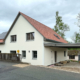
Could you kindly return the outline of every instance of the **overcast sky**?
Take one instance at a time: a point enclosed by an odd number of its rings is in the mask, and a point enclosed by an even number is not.
[[[62,18],[63,22],[69,25],[70,27],[70,31],[67,31],[66,34],[66,39],[70,41],[72,41],[71,38],[74,34],[74,32],[78,32],[79,31],[79,27],[78,29],[77,25],[75,25],[75,22],[77,22],[76,16],[77,18],[78,13],[80,13],[80,0],[0,0],[0,33],[7,31],[8,31],[8,30],[10,27],[12,23],[17,15],[19,11],[26,14],[27,15],[44,24],[51,28],[53,28],[55,24],[55,15],[56,11],[59,11],[59,15],[63,17]]]

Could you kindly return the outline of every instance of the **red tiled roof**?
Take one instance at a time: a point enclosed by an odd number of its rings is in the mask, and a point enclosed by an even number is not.
[[[41,23],[35,20],[24,14],[20,12],[19,12],[26,20],[27,18],[27,21],[39,31],[46,39],[54,40],[60,42],[65,43],[69,43],[65,40],[52,29]],[[61,39],[59,39],[53,35],[55,34]]]
[[[5,41],[2,39],[0,39],[0,43],[3,43]]]

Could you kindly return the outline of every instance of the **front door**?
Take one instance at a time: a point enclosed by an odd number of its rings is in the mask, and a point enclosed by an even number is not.
[[[56,52],[55,50],[54,55],[55,62],[57,62],[57,50]]]
[[[54,53],[51,53],[51,64],[55,63],[54,62]]]

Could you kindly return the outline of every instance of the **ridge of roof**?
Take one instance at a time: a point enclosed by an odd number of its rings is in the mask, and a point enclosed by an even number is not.
[[[27,21],[39,31],[46,39],[54,40],[60,42],[65,43],[69,43],[65,40],[58,34],[52,29],[49,27],[39,22],[28,16],[21,12],[19,12]],[[60,39],[58,39],[58,38],[54,36],[54,34],[58,36]]]

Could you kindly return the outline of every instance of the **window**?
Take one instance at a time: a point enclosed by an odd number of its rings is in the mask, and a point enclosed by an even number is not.
[[[0,52],[1,54],[1,50]]]
[[[22,57],[25,58],[26,56],[26,51],[22,51]]]
[[[69,55],[69,59],[75,59],[75,55]]]
[[[31,58],[36,59],[37,59],[37,51],[33,51],[32,54],[33,52],[33,57]]]
[[[11,35],[11,42],[16,42],[16,35]]]
[[[30,33],[26,33],[26,37],[27,39],[25,40],[34,40],[34,32]]]
[[[55,37],[59,39],[60,39],[55,33],[54,35]]]
[[[16,54],[16,51],[10,51],[11,54]]]
[[[66,51],[64,51],[64,57],[66,57]]]

